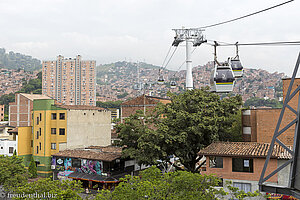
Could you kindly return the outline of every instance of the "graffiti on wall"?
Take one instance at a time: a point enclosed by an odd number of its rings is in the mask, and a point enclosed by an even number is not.
[[[101,175],[102,171],[102,167],[103,165],[102,161],[95,161],[82,159],[81,162],[81,168],[77,168],[77,170],[76,171],[89,174],[97,174]]]
[[[101,175],[103,171],[103,162],[101,161],[96,161],[83,159],[79,160],[81,162],[73,165],[75,166],[72,165],[72,158],[67,158],[63,159],[61,158],[57,158],[53,157],[52,159],[52,163],[55,163],[56,167],[56,170],[61,171],[72,171],[84,173],[89,174],[96,174]]]

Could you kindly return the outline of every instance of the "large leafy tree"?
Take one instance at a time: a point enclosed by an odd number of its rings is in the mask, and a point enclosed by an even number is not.
[[[27,180],[27,171],[24,166],[22,162],[22,159],[16,156],[10,156],[12,157],[0,155],[0,185],[3,186],[6,191],[10,190],[12,186],[18,186],[24,184]]]
[[[117,131],[121,140],[120,145],[124,146],[124,155],[136,159],[141,163],[146,164],[156,164],[158,160],[169,162],[169,156],[173,155],[178,158],[186,170],[191,171],[197,171],[196,164],[200,158],[196,155],[200,150],[216,140],[234,141],[240,139],[231,136],[234,135],[239,136],[240,132],[237,127],[237,118],[242,102],[240,96],[228,97],[220,99],[219,95],[209,92],[209,88],[203,88],[187,91],[178,95],[170,94],[171,102],[166,105],[160,104],[155,113],[151,116],[145,116],[141,113],[138,113],[125,120],[125,123],[118,126]],[[233,130],[239,133],[233,134]]]
[[[50,178],[43,178],[45,179],[40,179],[34,182],[30,182],[18,187],[15,187],[13,192],[17,197],[14,198],[16,199],[67,199],[82,199],[79,195],[83,190],[81,186],[81,183],[76,181],[65,181],[53,180]],[[34,196],[33,197],[34,194],[38,194]],[[16,195],[21,194],[18,196]],[[30,198],[29,197],[31,194]]]
[[[229,194],[222,189],[216,189],[220,181],[217,177],[210,175],[202,175],[185,171],[179,171],[166,173],[162,174],[160,170],[156,167],[152,167],[141,172],[140,176],[128,176],[111,192],[103,189],[95,198],[97,200],[116,200],[139,199],[166,200],[179,200],[183,199],[198,200],[206,200],[225,199],[227,196]],[[250,193],[246,193],[242,191],[238,191],[238,188],[228,187],[232,193],[231,197],[233,198],[244,199],[245,197],[258,196],[258,192]]]

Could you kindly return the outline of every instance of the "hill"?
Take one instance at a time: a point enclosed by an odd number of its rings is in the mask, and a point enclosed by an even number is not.
[[[12,69],[23,69],[26,71],[31,71],[40,70],[41,68],[41,61],[35,58],[32,58],[32,56],[25,55],[20,53],[15,53],[12,51],[6,53],[6,50],[4,48],[0,48],[0,66],[1,68]]]
[[[97,87],[98,99],[107,100],[123,100],[140,94],[144,92],[140,90],[136,90],[138,87],[138,79],[137,66],[133,63],[123,61],[104,65],[97,66]],[[281,79],[286,75],[283,73],[269,73],[268,71],[260,69],[251,69],[245,68],[244,78],[236,80],[233,93],[242,95],[244,101],[252,97],[274,99],[282,96],[282,83]],[[167,92],[170,90],[173,92],[180,92],[184,90],[185,86],[185,70],[177,72],[165,70],[162,73],[166,82],[162,85],[157,85],[156,83],[158,78],[159,68],[160,67],[144,63],[140,65],[139,76],[140,84],[146,85],[145,90],[146,94],[150,93],[154,96],[166,97]],[[211,71],[214,63],[210,62],[202,66],[197,66],[193,68],[194,88],[199,88],[205,86],[209,86],[209,82]],[[177,84],[177,89],[170,89],[169,84],[170,80],[176,80]]]

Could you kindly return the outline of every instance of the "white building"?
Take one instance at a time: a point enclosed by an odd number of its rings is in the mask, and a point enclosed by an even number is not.
[[[17,141],[10,140],[6,139],[0,139],[0,155],[5,155],[12,156],[15,150],[17,151]]]

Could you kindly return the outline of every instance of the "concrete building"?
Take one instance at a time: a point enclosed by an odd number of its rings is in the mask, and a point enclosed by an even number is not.
[[[55,61],[43,61],[42,66],[42,93],[55,99],[59,102],[68,105],[85,105],[96,106],[96,61],[92,60],[82,60],[80,55],[76,56],[74,59],[70,58],[64,58],[63,56],[59,55]]]
[[[17,141],[10,140],[6,139],[0,139],[0,155],[12,156],[15,150],[17,151]]]
[[[55,104],[53,99],[41,99],[33,101],[32,118],[31,126],[18,127],[18,156],[23,157],[25,166],[28,166],[32,155],[37,164],[39,176],[51,176],[51,171],[50,167],[51,159],[51,155],[66,149],[83,148],[89,146],[97,145],[106,146],[111,144],[111,119],[110,112],[102,108],[92,106],[70,105],[59,105]]]
[[[12,126],[16,127],[23,126],[30,126],[31,124],[31,112],[33,108],[33,100],[42,99],[52,99],[49,97],[44,95],[36,94],[16,93],[15,96],[15,102],[9,103],[9,125]]]

